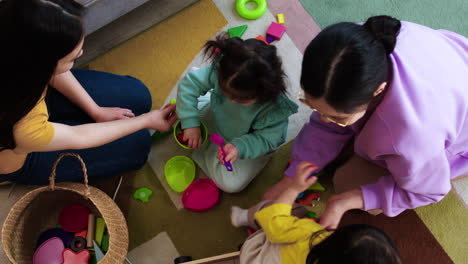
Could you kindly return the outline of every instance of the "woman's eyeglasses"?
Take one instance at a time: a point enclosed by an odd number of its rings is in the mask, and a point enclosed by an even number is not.
[[[349,125],[349,120],[345,122],[343,122],[337,121],[330,117],[326,115],[321,113],[317,110],[316,109],[311,107],[307,102],[306,99],[303,94],[302,89],[300,89],[297,95],[297,100],[314,111],[321,115],[321,117],[322,117],[330,122],[331,122],[342,127],[345,127]]]

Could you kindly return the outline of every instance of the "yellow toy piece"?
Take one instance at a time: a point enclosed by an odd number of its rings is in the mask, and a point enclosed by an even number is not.
[[[311,186],[307,189],[310,190],[324,192],[325,190],[325,189],[318,181],[316,182]]]
[[[284,19],[284,14],[282,13],[278,13],[280,14],[277,14],[278,23],[280,24],[284,24],[285,20]]]
[[[105,227],[105,223],[103,218],[99,217],[96,218],[96,223],[95,228],[96,226],[95,233],[95,240],[99,246],[100,245],[101,245],[102,240],[104,233]]]

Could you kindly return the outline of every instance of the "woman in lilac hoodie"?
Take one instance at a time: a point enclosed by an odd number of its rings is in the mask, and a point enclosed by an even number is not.
[[[370,17],[365,24],[339,23],[324,29],[307,47],[303,59],[301,83],[304,94],[300,100],[311,108],[315,110],[295,140],[292,152],[292,162],[283,180],[266,193],[265,198],[272,198],[290,183],[298,163],[304,160],[312,162],[322,168],[334,160],[349,141],[354,148],[354,155],[342,166],[335,171],[334,186],[338,194],[330,199],[320,222],[324,227],[333,228],[337,226],[344,212],[351,209],[360,209],[373,212],[383,212],[389,216],[396,216],[406,209],[418,207],[440,201],[451,190],[451,179],[468,173],[468,39],[449,31],[437,30],[407,22],[402,22],[387,16]]]

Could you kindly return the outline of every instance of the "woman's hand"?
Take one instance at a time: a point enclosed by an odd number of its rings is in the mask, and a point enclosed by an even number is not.
[[[341,219],[345,212],[349,210],[356,209],[364,209],[364,203],[361,189],[357,188],[340,194],[333,195],[327,202],[327,205],[325,211],[320,218],[320,224],[326,229],[336,229]]]
[[[93,112],[92,117],[96,122],[104,122],[131,118],[135,117],[135,114],[131,111],[133,110],[117,107],[97,107],[95,111]]]
[[[237,147],[233,144],[231,143],[227,143],[229,144],[224,145],[223,149],[226,154],[226,156],[224,159],[225,161],[229,161],[232,165],[238,158],[238,151]],[[218,147],[218,158],[220,162],[220,163],[224,164],[223,158],[222,151],[220,147]]]
[[[176,105],[174,104],[168,104],[170,105],[166,105],[163,109],[159,110],[154,110],[147,113],[143,114],[146,119],[146,126],[144,127],[151,129],[159,131],[165,131],[169,130],[177,119],[177,117],[175,113]]]
[[[200,147],[202,142],[201,131],[200,127],[194,127],[190,128],[184,129],[184,136],[183,138],[184,142],[187,142],[187,146],[191,148],[195,149]]]

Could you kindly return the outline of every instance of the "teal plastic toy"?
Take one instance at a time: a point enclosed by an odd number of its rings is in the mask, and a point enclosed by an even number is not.
[[[236,5],[236,9],[239,15],[244,18],[246,19],[253,20],[260,18],[266,11],[267,7],[267,1],[265,0],[237,0]],[[245,5],[249,2],[253,2],[257,4],[257,8],[253,10],[251,10]]]
[[[94,248],[95,252],[96,261],[98,262],[104,257],[104,253],[102,251],[99,247],[96,241],[93,241]]]

